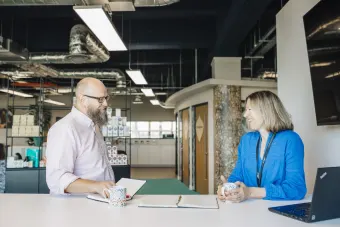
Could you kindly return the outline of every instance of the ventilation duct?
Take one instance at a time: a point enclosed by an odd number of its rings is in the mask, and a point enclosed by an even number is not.
[[[21,1],[15,0],[0,0],[0,5],[3,6],[11,6],[16,5],[21,6],[25,6],[36,5],[34,6],[41,5],[59,5],[57,6],[64,5],[84,5],[84,2],[86,1],[80,0],[19,0]]]
[[[44,64],[74,64],[97,63],[106,62],[110,57],[109,53],[93,36],[88,28],[84,25],[76,25],[71,29],[70,36],[69,49],[69,53],[34,53],[30,54],[29,58],[29,62],[39,63]]]
[[[137,7],[150,7],[165,6],[173,4],[179,2],[179,0],[135,0],[134,4],[136,8]]]

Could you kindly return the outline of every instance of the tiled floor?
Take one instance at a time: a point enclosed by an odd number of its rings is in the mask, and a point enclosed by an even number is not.
[[[176,178],[175,169],[176,168],[131,168],[131,178],[138,179],[151,179],[170,178]]]

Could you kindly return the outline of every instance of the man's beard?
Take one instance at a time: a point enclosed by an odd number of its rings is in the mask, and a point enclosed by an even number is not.
[[[95,124],[101,127],[101,126],[105,125],[108,121],[108,117],[105,108],[102,112],[100,109],[95,109],[90,107],[87,111],[87,114],[92,120]]]

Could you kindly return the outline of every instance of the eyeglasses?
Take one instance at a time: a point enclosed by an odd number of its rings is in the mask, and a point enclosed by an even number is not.
[[[101,105],[104,101],[105,99],[107,103],[108,102],[110,98],[110,96],[101,97],[97,97],[86,95],[85,94],[83,95],[89,98],[96,99]]]

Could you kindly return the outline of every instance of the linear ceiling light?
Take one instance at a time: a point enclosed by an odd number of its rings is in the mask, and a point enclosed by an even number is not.
[[[141,71],[139,70],[126,70],[126,72],[136,85],[146,85],[147,83],[147,82],[144,77]]]
[[[160,105],[160,104],[159,100],[155,99],[154,100],[150,100],[150,101],[152,104],[153,105]]]
[[[66,104],[64,103],[63,103],[49,99],[45,99],[47,100],[44,100],[44,102],[56,105],[63,106]]]
[[[154,97],[155,95],[153,91],[154,90],[147,88],[149,89],[141,89],[141,90],[144,94],[145,96],[150,97]]]
[[[102,7],[103,6],[74,6],[73,8],[74,10],[89,28],[109,51],[126,51],[127,49],[125,45],[116,30],[110,19]]]
[[[0,89],[1,92],[9,93],[10,94],[19,96],[24,97],[33,97],[33,95],[28,94],[12,90],[6,89]]]

